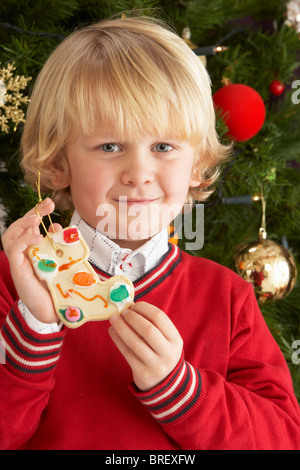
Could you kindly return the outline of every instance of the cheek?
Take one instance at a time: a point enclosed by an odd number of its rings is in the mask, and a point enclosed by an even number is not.
[[[172,169],[169,169],[165,176],[164,180],[164,184],[165,190],[169,195],[177,197],[188,192],[191,174],[191,168],[188,167],[181,164]]]
[[[82,165],[82,168],[71,171],[71,175],[70,182],[71,190],[84,194],[88,194],[92,193],[96,194],[98,193],[102,193],[106,190],[109,185],[110,181],[110,175],[106,172],[93,169],[91,165],[85,164],[87,165]]]

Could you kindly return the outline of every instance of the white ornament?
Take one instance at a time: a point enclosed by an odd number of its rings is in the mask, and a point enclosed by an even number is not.
[[[297,31],[295,32],[300,33],[300,0],[292,0],[287,3],[287,17],[286,24],[292,27]]]

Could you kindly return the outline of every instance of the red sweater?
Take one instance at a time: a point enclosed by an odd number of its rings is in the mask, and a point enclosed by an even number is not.
[[[59,333],[42,335],[32,331],[24,321],[17,306],[18,298],[10,276],[8,263],[4,254],[0,252],[0,316],[2,327],[2,341],[6,346],[6,364],[0,365],[0,449],[148,449],[300,449],[299,407],[295,397],[289,371],[279,348],[268,330],[259,309],[251,286],[230,270],[208,260],[190,256],[171,244],[169,251],[159,265],[135,282],[136,301],[142,300],[157,306],[169,315],[184,340],[184,355],[173,372],[159,386],[145,393],[138,392],[132,383],[130,369],[108,335],[108,322],[90,322],[75,330],[65,328]],[[100,278],[107,279],[109,275],[98,271]]]

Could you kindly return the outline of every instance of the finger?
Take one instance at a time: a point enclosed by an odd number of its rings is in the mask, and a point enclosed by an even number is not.
[[[44,216],[50,215],[53,211],[55,207],[54,203],[53,202],[50,198],[46,198],[45,200],[38,204],[25,215],[24,218],[31,217],[33,217],[33,214],[36,214],[39,220],[39,224],[30,231],[30,233],[39,234],[40,232],[39,226],[41,223]]]
[[[33,215],[26,217],[21,218],[11,224],[10,226],[4,234],[2,238],[2,240],[3,244],[12,242],[13,241],[20,237],[25,233],[31,229],[37,228],[38,227],[40,223],[39,219],[37,215],[33,214]]]
[[[12,273],[24,265],[24,262],[27,263],[26,259],[25,252],[29,247],[31,245],[36,245],[42,242],[44,236],[40,235],[29,234],[23,236],[19,238],[15,241],[9,244],[3,245],[4,250],[9,260],[10,264],[10,268]]]
[[[153,349],[149,346],[142,336],[140,336],[136,330],[132,328],[124,320],[121,315],[116,315],[110,318],[110,322],[113,329],[117,334],[122,341],[136,357],[138,357],[144,364],[148,364],[152,362],[155,358],[156,354]]]
[[[161,310],[153,305],[146,302],[139,302],[131,305],[130,309],[146,318],[154,325],[155,325],[168,341],[178,340],[179,333],[177,329],[173,323],[167,315]]]
[[[29,211],[24,215],[24,218],[36,214],[36,209],[37,209],[41,217],[52,213],[55,207],[55,204],[49,197],[47,198]]]
[[[24,252],[29,246],[39,244],[43,240],[43,236],[41,235],[28,234],[21,237],[16,240],[13,245],[13,249],[15,254],[20,254]]]
[[[138,367],[142,367],[143,363],[133,352],[126,344],[118,334],[112,326],[108,329],[108,332],[112,340],[129,365],[132,369]]]
[[[57,232],[61,230],[62,230],[62,226],[61,225],[57,223],[53,223],[53,229],[51,224],[48,229],[49,234],[50,233],[54,233]],[[54,232],[53,231],[54,228]]]
[[[140,314],[130,309],[124,311],[121,315],[123,319],[149,346],[155,353],[159,355],[163,355],[168,346],[167,343],[168,341],[156,325]]]
[[[39,234],[40,219],[37,214],[35,208],[33,208],[22,217],[13,223],[11,225],[7,230],[3,236],[4,241],[9,240],[14,240],[22,236],[25,231],[29,229],[29,233]],[[38,206],[38,210],[41,218],[45,215],[50,214],[54,209],[54,203],[48,198],[44,201]]]

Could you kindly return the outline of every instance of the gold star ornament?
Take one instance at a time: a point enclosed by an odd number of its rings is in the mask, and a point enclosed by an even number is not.
[[[25,115],[23,109],[22,109],[24,105],[28,104],[29,100],[28,96],[22,94],[22,90],[26,89],[28,83],[32,78],[18,75],[14,75],[15,68],[13,63],[9,63],[4,67],[0,68],[0,128],[2,132],[9,133],[11,123],[15,124],[13,130],[16,131],[18,123],[25,122]]]

